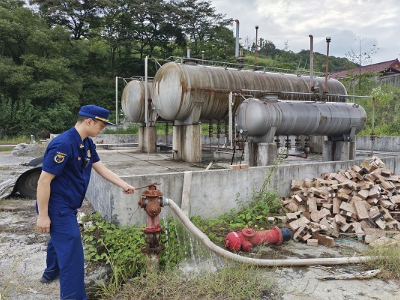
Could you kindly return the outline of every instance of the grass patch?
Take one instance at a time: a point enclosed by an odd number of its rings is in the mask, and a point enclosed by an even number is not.
[[[152,272],[136,278],[126,285],[124,289],[115,299],[137,299],[162,300],[166,299],[193,300],[231,300],[254,299],[279,299],[278,292],[275,291],[274,282],[271,277],[265,277],[265,269],[261,269],[253,266],[234,264],[227,264],[216,272],[196,273],[186,274],[179,270],[171,270],[167,272]]]
[[[110,222],[103,220],[99,213],[85,217],[85,222],[89,222],[93,225],[83,230],[83,239],[85,246],[85,259],[91,263],[94,267],[98,265],[106,265],[110,267],[111,271],[106,282],[101,282],[98,286],[91,289],[90,293],[91,299],[109,299],[114,295],[119,292],[123,284],[132,278],[146,272],[147,266],[147,255],[141,252],[141,248],[146,244],[145,237],[141,227],[135,226],[117,226]],[[165,247],[163,252],[159,254],[159,270],[172,269],[178,264],[181,259],[176,234],[174,218],[167,218],[165,222],[163,220],[160,224],[164,229],[159,242]]]
[[[380,269],[381,273],[378,275],[382,278],[389,279],[395,278],[400,280],[400,241],[397,241],[393,244],[369,249],[365,252],[365,256],[370,256],[373,258],[365,262],[366,266],[370,268],[376,269]]]
[[[9,270],[9,274],[5,281],[4,285],[2,289],[0,289],[0,299],[7,299],[7,291],[13,280],[13,275],[15,272],[15,270],[20,262],[21,262],[21,259],[18,259],[14,261],[11,270]]]
[[[103,130],[102,134],[138,134],[141,124],[132,124],[125,128],[121,126],[115,127],[117,126],[111,126],[107,127]],[[217,124],[213,123],[210,128],[210,124],[201,124],[201,131],[203,135],[207,135],[211,132],[215,137],[218,133],[222,136],[224,136],[227,130],[227,125],[224,123]],[[168,127],[165,122],[157,122],[156,125],[158,135],[165,135],[167,129],[168,133],[172,138],[173,124],[168,122]]]
[[[0,141],[0,145],[6,145],[10,144],[12,145],[22,143],[30,143],[30,137],[25,136],[21,135],[20,136],[10,137],[6,136],[1,139]]]
[[[11,152],[14,148],[15,147],[0,147],[0,152]]]
[[[0,140],[0,145],[16,145],[22,143],[30,143],[30,137],[22,136],[11,137],[7,137],[6,135],[3,139]],[[9,152],[13,150],[15,148],[12,146],[8,147],[0,147],[0,152]]]
[[[31,141],[30,137],[29,137],[21,135],[20,136],[10,137],[5,136],[4,138],[0,140],[0,145],[17,145],[21,143],[24,143],[29,144]],[[0,147],[0,152],[10,152],[15,148],[12,146],[8,147]]]

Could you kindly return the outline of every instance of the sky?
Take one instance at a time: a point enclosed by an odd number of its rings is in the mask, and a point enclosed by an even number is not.
[[[314,45],[314,52],[327,53],[326,37],[330,37],[331,41],[329,45],[329,56],[346,57],[346,53],[354,52],[358,57],[360,53],[368,52],[375,48],[377,52],[371,55],[369,60],[365,60],[364,65],[392,60],[400,57],[400,0],[394,0],[212,0],[211,3],[218,13],[225,14],[227,18],[238,19],[240,24],[239,31],[240,41],[242,45],[248,41],[255,42],[256,31],[255,27],[259,25],[257,37],[273,42],[277,49],[284,49],[296,52],[310,49],[310,41],[309,34],[313,35]],[[236,35],[236,26],[234,21],[231,29]]]

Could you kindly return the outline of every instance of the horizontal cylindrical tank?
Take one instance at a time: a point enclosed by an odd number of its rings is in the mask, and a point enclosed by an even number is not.
[[[250,137],[258,137],[259,141],[262,141],[262,137],[267,136],[271,129],[275,130],[274,135],[300,135],[323,136],[337,136],[350,133],[353,127],[354,134],[359,132],[364,128],[367,118],[365,110],[361,106],[351,103],[300,101],[272,101],[250,98],[242,102],[236,113],[236,121],[238,130]]]
[[[145,120],[145,81],[131,80],[125,87],[122,94],[121,102],[121,106],[126,118],[126,120],[135,123],[143,123]],[[148,95],[149,99],[152,99],[152,81],[147,84],[148,88]]]
[[[172,62],[165,64],[159,69],[154,78],[154,88],[153,101],[160,116],[167,120],[175,120],[184,121],[190,116],[195,106],[201,106],[200,120],[225,120],[228,116],[228,92],[247,94],[246,90],[259,90],[273,93],[288,92],[279,95],[280,99],[289,100],[311,100],[311,96],[304,93],[310,93],[310,77],[290,74],[270,73],[249,70],[227,69],[229,68],[184,64]],[[347,95],[343,85],[338,80],[328,79],[328,94]],[[328,101],[344,102],[346,98],[338,96],[329,96]],[[315,85],[319,84],[322,91],[325,82],[325,78],[314,78]],[[235,110],[239,104],[237,100],[233,110]]]

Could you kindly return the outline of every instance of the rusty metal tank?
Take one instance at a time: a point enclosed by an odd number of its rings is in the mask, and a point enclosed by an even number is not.
[[[159,69],[154,78],[154,86],[153,101],[160,116],[167,120],[176,120],[183,121],[188,119],[196,106],[201,108],[199,115],[199,120],[225,120],[228,116],[228,92],[247,94],[242,90],[260,90],[278,93],[285,92],[279,98],[286,100],[310,100],[310,95],[300,94],[310,92],[310,77],[287,74],[271,73],[247,70],[242,70],[219,67],[185,64],[170,62],[165,64]],[[346,95],[346,89],[338,80],[328,79],[328,94]],[[325,78],[318,77],[314,79],[315,85],[324,86]],[[345,98],[338,96],[330,96],[329,101],[345,102]],[[239,104],[237,100],[235,110]]]
[[[131,80],[125,87],[122,94],[121,101],[121,106],[126,118],[126,120],[135,123],[143,123],[145,120],[145,82],[137,80]],[[147,83],[148,92],[148,96],[150,100],[152,97],[152,82]]]
[[[236,121],[239,131],[249,137],[253,137],[252,140],[258,142],[267,142],[267,138],[274,135],[296,135],[325,136],[335,136],[339,137],[346,136],[357,133],[363,129],[366,123],[367,117],[365,110],[359,105],[351,103],[300,101],[272,101],[250,98],[242,102],[236,113]]]

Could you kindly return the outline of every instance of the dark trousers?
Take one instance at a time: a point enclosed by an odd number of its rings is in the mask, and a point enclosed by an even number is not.
[[[47,260],[46,258],[47,267],[44,272],[43,276],[49,279],[53,279],[59,276],[60,286],[60,298],[63,300],[87,300],[84,282],[84,258],[83,249],[79,227],[76,217],[76,210],[65,210],[61,212],[48,212],[51,220],[50,237],[47,249]]]

